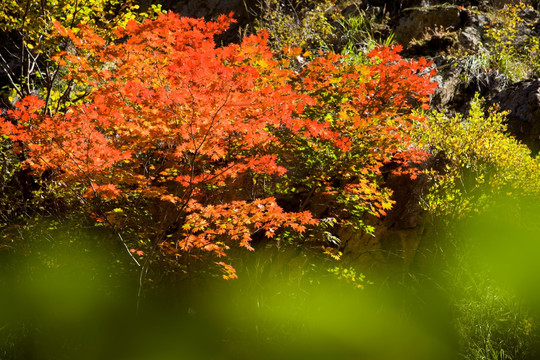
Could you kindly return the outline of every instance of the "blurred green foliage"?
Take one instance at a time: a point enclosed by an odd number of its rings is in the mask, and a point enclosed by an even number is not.
[[[249,359],[253,358],[338,359],[362,358],[386,360],[399,359],[533,359],[538,331],[537,321],[539,293],[534,285],[539,268],[535,257],[539,232],[536,220],[540,213],[537,204],[502,200],[483,215],[461,223],[457,229],[454,255],[447,254],[444,264],[412,274],[417,281],[376,282],[362,289],[354,285],[357,270],[338,265],[325,273],[324,268],[336,260],[321,260],[294,249],[280,250],[274,247],[259,250],[253,254],[237,253],[239,279],[231,282],[206,277],[180,281],[163,278],[147,286],[138,296],[138,274],[124,265],[129,262],[119,249],[114,250],[104,229],[74,232],[64,223],[46,239],[32,238],[33,245],[25,257],[19,252],[0,251],[0,286],[11,290],[0,298],[0,358],[5,359],[90,359],[114,357],[120,359]]]
[[[454,265],[462,271],[455,279],[457,283],[466,284],[461,291],[456,304],[460,315],[458,322],[465,348],[465,359],[536,359],[540,353],[538,320],[540,315],[540,293],[538,285],[538,275],[540,268],[537,256],[539,250],[540,228],[538,221],[540,206],[536,200],[525,195],[520,197],[500,195],[485,211],[462,222],[456,232],[462,247],[466,247],[467,251]]]
[[[363,291],[337,279],[329,273],[325,276],[308,276],[295,272],[301,269],[317,275],[317,270],[302,255],[290,257],[287,262],[290,266],[275,272],[266,272],[270,268],[268,253],[261,251],[260,263],[253,257],[245,257],[245,266],[239,269],[241,279],[233,283],[209,279],[155,284],[151,291],[146,291],[137,312],[136,274],[125,272],[114,263],[108,253],[98,246],[97,233],[75,238],[58,233],[49,241],[41,242],[41,249],[21,258],[18,254],[2,253],[0,284],[11,291],[0,299],[0,356],[4,359],[31,358],[40,359],[94,359],[98,358],[139,359],[171,359],[176,358],[205,359],[216,358],[227,359],[276,358],[321,359],[330,357],[338,359],[365,357],[372,359],[451,359],[455,349],[450,324],[418,315],[421,306],[411,295],[381,289],[377,292]],[[428,311],[436,311],[442,304],[435,303],[428,306]],[[403,296],[415,305],[404,309]],[[300,277],[310,281],[297,282]]]

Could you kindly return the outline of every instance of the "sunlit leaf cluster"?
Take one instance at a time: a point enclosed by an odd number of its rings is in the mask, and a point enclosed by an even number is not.
[[[473,100],[468,114],[449,116],[441,112],[431,114],[427,123],[420,132],[426,147],[436,156],[437,160],[432,173],[434,181],[430,194],[426,196],[424,206],[434,213],[444,213],[459,217],[467,216],[472,211],[479,211],[499,195],[522,196],[537,196],[540,192],[540,163],[530,155],[530,149],[506,134],[505,113],[492,108],[485,112],[482,100],[477,96]]]

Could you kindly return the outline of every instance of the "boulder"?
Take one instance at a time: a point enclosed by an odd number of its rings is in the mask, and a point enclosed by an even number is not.
[[[227,14],[232,11],[238,16],[243,16],[246,12],[246,5],[244,1],[240,0],[213,0],[195,1],[189,0],[191,1],[172,1],[171,8],[183,15],[194,17],[203,17],[205,18],[214,17],[220,14]]]
[[[432,97],[431,105],[435,107],[442,108],[453,103],[459,88],[462,82],[458,73],[459,72],[455,71],[443,77],[441,73],[434,79],[438,82],[438,87],[435,93]]]
[[[460,45],[464,48],[470,51],[478,51],[482,46],[482,34],[480,29],[476,26],[467,26],[461,30],[458,37]]]
[[[425,225],[425,213],[420,203],[422,195],[426,192],[429,187],[428,177],[424,174],[413,180],[407,175],[398,176],[388,173],[385,184],[393,191],[392,199],[396,202],[393,207],[384,218],[370,218],[365,222],[375,227],[373,235],[348,227],[339,229],[337,235],[341,242],[340,250],[343,254],[343,262],[353,264],[369,272],[383,274],[401,273],[408,270],[417,255],[417,251],[422,239]],[[432,159],[423,166],[433,167],[436,161]]]
[[[527,79],[510,85],[499,92],[494,98],[493,102],[500,105],[501,110],[505,110],[510,112],[508,116],[508,129],[510,134],[527,145],[535,156],[540,151],[540,79]]]
[[[493,99],[507,84],[507,78],[495,69],[477,71],[479,70],[470,67],[473,66],[465,62],[459,64],[449,71],[441,71],[435,80],[440,84],[432,98],[431,105],[439,109],[449,108],[459,112],[467,112],[469,107],[469,103],[476,93],[487,99]]]
[[[397,42],[403,45],[408,45],[411,40],[415,39],[420,40],[430,29],[434,30],[441,27],[445,29],[458,29],[462,23],[461,10],[458,6],[439,5],[441,6],[435,6],[415,8],[405,9],[401,18],[395,30],[395,38]]]
[[[438,55],[450,52],[452,48],[454,48],[458,42],[457,34],[454,32],[450,32],[446,33],[437,33],[431,34],[420,41],[411,41],[403,53],[407,57],[416,57],[420,56],[427,57],[434,57]]]

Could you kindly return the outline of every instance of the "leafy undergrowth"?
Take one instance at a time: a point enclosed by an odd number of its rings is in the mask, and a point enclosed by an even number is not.
[[[533,257],[523,253],[536,248],[537,230],[528,223],[501,222],[499,211],[461,224],[461,244],[455,239],[455,249],[446,249],[436,266],[409,274],[398,281],[383,281],[369,274],[365,280],[356,269],[357,281],[351,281],[352,269],[336,271],[340,263],[330,258],[324,259],[299,248],[260,247],[253,255],[238,251],[230,255],[236,260],[239,279],[226,282],[217,277],[202,276],[179,280],[175,274],[155,276],[153,281],[136,286],[140,273],[131,271],[128,258],[120,247],[112,248],[106,246],[114,235],[103,231],[71,232],[68,224],[56,230],[46,230],[27,240],[32,243],[24,257],[18,252],[2,252],[0,285],[11,290],[0,298],[0,354],[2,359],[34,358],[39,359],[93,359],[113,357],[123,359],[171,359],[181,357],[196,359],[249,359],[253,358],[338,359],[363,358],[374,359],[535,359],[537,343],[538,292],[529,286],[534,284],[537,265]],[[492,245],[492,251],[487,253],[470,244],[473,239],[480,244],[488,240]],[[509,233],[514,234],[515,248],[500,240]],[[483,227],[494,222],[501,224],[486,232]],[[521,209],[528,211],[536,208],[521,204]],[[520,218],[530,220],[536,217],[532,214]]]
[[[320,264],[300,255],[300,259],[287,261],[288,267],[274,270],[272,260],[288,254],[272,255],[263,250],[255,257],[244,257],[244,265],[238,267],[239,279],[232,282],[207,278],[180,282],[163,279],[155,284],[148,284],[143,297],[137,298],[137,288],[129,287],[138,274],[122,273],[119,266],[97,248],[89,249],[96,236],[88,239],[87,252],[67,245],[63,251],[59,245],[62,239],[54,239],[54,246],[21,258],[17,255],[3,254],[1,283],[11,291],[0,299],[1,334],[0,355],[3,359],[35,358],[40,359],[96,359],[100,358],[151,359],[171,359],[180,357],[194,359],[249,359],[255,357],[265,359],[285,358],[308,359],[366,357],[372,359],[451,359],[458,349],[452,335],[451,323],[424,317],[423,312],[428,311],[443,315],[444,303],[432,302],[427,308],[410,293],[389,290],[371,285],[362,290],[328,272],[322,273]]]

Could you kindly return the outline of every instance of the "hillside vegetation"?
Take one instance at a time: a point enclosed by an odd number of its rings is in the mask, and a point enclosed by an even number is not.
[[[537,356],[538,296],[535,277],[540,187],[540,140],[539,51],[540,16],[537,2],[456,1],[449,3],[313,0],[261,0],[256,3],[154,4],[107,0],[5,0],[0,6],[0,73],[2,109],[0,115],[0,285],[11,294],[0,301],[0,358],[237,358],[502,359],[532,359]]]

